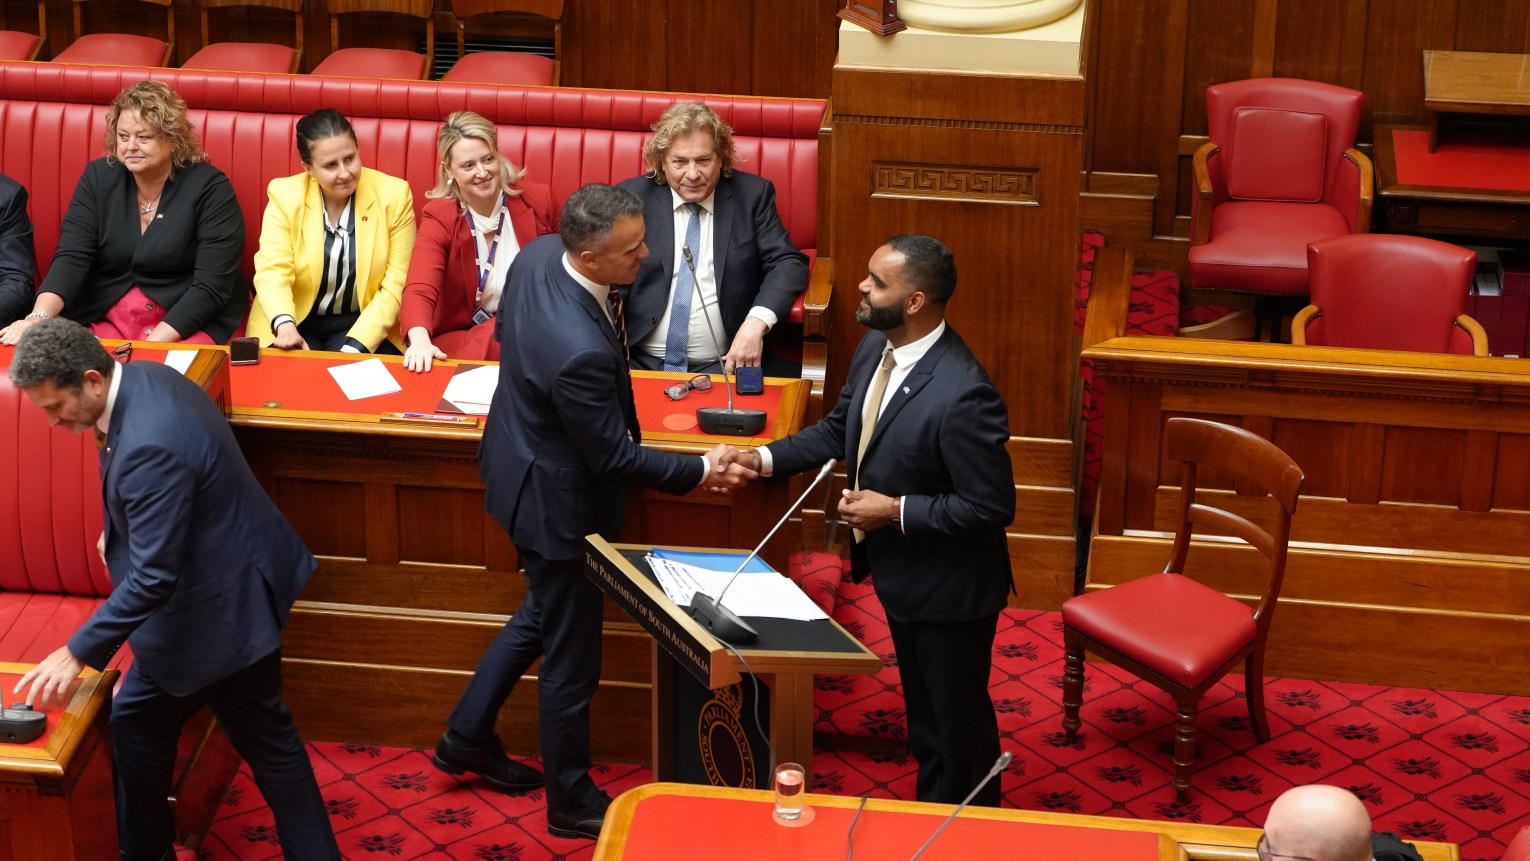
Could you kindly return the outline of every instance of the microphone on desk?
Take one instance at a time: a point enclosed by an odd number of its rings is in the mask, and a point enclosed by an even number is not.
[[[837,461],[832,458],[824,464],[815,478],[758,545],[741,563],[715,600],[697,590],[693,595],[690,607],[690,615],[717,638],[734,645],[752,644],[757,638],[757,632],[737,615],[721,605],[723,598],[745,568],[759,553],[763,547],[798,508],[808,495],[830,472]]]
[[[707,407],[697,408],[696,415],[698,424],[702,431],[708,434],[748,436],[758,433],[765,427],[766,411],[750,409],[734,409],[731,377],[724,362],[723,373],[728,399],[726,408]],[[720,361],[725,352],[720,336],[707,311],[705,300],[701,292],[694,255],[688,245],[682,245],[682,256],[693,277],[695,296],[714,342]]]
[[[1002,771],[1009,765],[1013,758],[1012,752],[1004,751],[998,758],[987,774],[916,852],[911,856],[910,861],[916,861],[962,810],[966,808],[975,796],[980,791]]]

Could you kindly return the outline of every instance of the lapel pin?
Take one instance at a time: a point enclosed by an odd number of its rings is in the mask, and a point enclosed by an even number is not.
[[[909,391],[909,387],[905,386],[903,388],[903,393],[905,394],[909,394],[910,390]]]
[[[361,221],[366,222],[364,221],[368,221],[368,216],[364,215],[361,217]]]

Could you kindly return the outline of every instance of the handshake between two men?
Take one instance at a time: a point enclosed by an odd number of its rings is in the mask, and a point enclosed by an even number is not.
[[[719,444],[705,454],[709,468],[702,486],[710,492],[723,494],[742,489],[765,473],[763,461],[757,451],[742,451],[731,445]],[[900,519],[900,500],[872,490],[844,489],[841,494],[838,511],[840,517],[846,524],[863,533],[876,530]]]

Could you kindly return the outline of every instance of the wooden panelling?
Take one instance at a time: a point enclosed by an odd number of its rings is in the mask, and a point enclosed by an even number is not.
[[[1530,51],[1530,4],[1485,0],[1094,0],[1095,27],[1088,84],[1091,108],[1085,164],[1090,198],[1083,207],[1081,225],[1104,230],[1110,243],[1135,251],[1140,263],[1187,274],[1190,161],[1182,144],[1207,134],[1203,92],[1212,83],[1269,75],[1325,81],[1365,92],[1366,110],[1358,137],[1363,146],[1373,140],[1372,125],[1423,123],[1422,51],[1429,48],[1520,53]],[[1155,187],[1145,205],[1140,190],[1127,191],[1091,181],[1095,173],[1151,176]]]
[[[1083,352],[1109,387],[1096,536],[1091,543],[1086,586],[1100,589],[1159,569],[1168,556],[1180,496],[1178,470],[1162,451],[1163,422],[1174,415],[1193,415],[1233,423],[1277,442],[1295,458],[1309,477],[1292,523],[1292,549],[1280,610],[1274,625],[1266,669],[1276,675],[1530,694],[1522,674],[1505,673],[1506,656],[1520,652],[1530,631],[1530,506],[1530,471],[1524,427],[1530,426],[1530,368],[1522,360],[1446,356],[1180,339],[1123,337],[1104,341]],[[1214,587],[1245,598],[1260,588],[1236,573],[1249,554],[1225,543],[1211,543],[1192,552],[1188,568]],[[1257,521],[1268,520],[1274,505],[1268,497],[1234,492],[1225,476],[1210,475],[1202,499]]]

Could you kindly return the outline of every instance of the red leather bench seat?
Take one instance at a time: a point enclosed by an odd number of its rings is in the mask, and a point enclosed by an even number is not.
[[[0,171],[28,187],[40,278],[45,274],[57,244],[59,225],[85,162],[100,155],[106,106],[124,86],[148,77],[164,81],[186,99],[212,162],[231,177],[247,229],[245,272],[251,276],[269,180],[300,171],[292,130],[298,118],[320,107],[332,107],[349,117],[356,130],[364,164],[409,181],[419,208],[436,179],[435,135],[441,120],[455,110],[472,109],[497,124],[504,154],[528,170],[528,179],[548,184],[558,202],[589,181],[614,183],[643,172],[641,148],[659,114],[677,99],[702,98],[732,124],[740,168],[770,178],[776,185],[778,208],[794,243],[812,257],[817,251],[818,135],[827,107],[822,100],[690,95],[668,93],[276,75],[161,68],[72,66],[53,63],[0,62]]]

